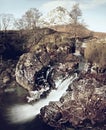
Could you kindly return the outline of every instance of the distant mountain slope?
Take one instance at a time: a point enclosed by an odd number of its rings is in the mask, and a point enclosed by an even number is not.
[[[101,38],[99,39],[103,38],[106,38],[106,32],[97,32],[90,30],[86,27],[82,26],[80,26],[76,29],[76,33],[78,37],[84,37],[91,36],[95,38]],[[73,31],[74,29],[72,25],[70,24],[66,24],[68,25],[59,25],[51,26],[51,28],[59,32],[70,33],[72,37],[73,35]]]
[[[70,23],[70,19],[71,19],[69,15],[69,13],[65,8],[61,7],[58,7],[54,9],[49,12],[46,17],[45,20],[48,24],[49,25],[51,26],[56,25],[61,25],[65,24],[65,25]]]
[[[69,24],[65,25],[61,25],[51,26],[51,28],[59,32],[70,33],[72,37],[74,36],[75,28],[74,29],[73,25]],[[76,29],[76,35],[79,37],[85,37],[91,35],[91,31],[82,25],[78,25],[78,27]]]

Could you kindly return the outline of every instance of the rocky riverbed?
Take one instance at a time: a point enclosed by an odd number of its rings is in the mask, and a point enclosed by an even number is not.
[[[98,128],[101,123],[103,127],[105,127],[106,115],[106,81],[98,81],[91,73],[90,75],[86,74],[82,75],[84,76],[80,75],[78,79],[76,79],[73,83],[69,85],[68,89],[65,95],[60,98],[60,101],[54,102],[50,102],[49,105],[46,106],[41,109],[41,115],[44,121],[51,126],[55,127],[60,128],[64,126],[70,125],[74,127],[81,127],[83,128],[84,126],[89,124],[88,128],[93,129],[94,126],[98,126]],[[106,75],[99,75],[99,79],[101,79],[101,76],[103,76],[102,79],[105,78]]]
[[[9,78],[5,78],[8,77],[8,72],[9,70],[3,71],[2,70],[1,76],[2,74],[2,79],[6,79],[1,81],[1,85],[5,85],[5,86],[1,88],[1,95],[2,95],[3,92],[5,96],[2,96],[1,97],[1,102],[4,107],[7,100],[6,97],[9,98],[8,100],[10,103],[9,107],[7,101],[6,105],[9,109],[8,108],[9,116],[7,113],[7,119],[8,119],[13,122],[18,122],[16,121],[22,122],[20,114],[22,113],[25,114],[21,117],[25,117],[25,122],[27,121],[26,118],[25,113],[29,112],[28,121],[30,115],[31,118],[40,113],[39,118],[54,129],[62,129],[65,127],[68,129],[90,129],[97,130],[95,129],[105,130],[106,126],[105,122],[106,120],[106,74],[104,73],[94,74],[96,73],[89,72],[85,70],[84,72],[79,72],[76,67],[76,63],[75,61],[75,64],[71,63],[69,64],[73,67],[73,70],[70,66],[70,70],[66,74],[66,69],[68,62],[63,64],[64,63],[58,63],[52,66],[55,70],[53,77],[54,83],[57,79],[58,80],[63,78],[63,81],[67,80],[68,77],[73,74],[77,72],[78,74],[78,78],[74,81],[72,83],[68,82],[68,86],[62,86],[68,90],[63,90],[67,92],[64,93],[64,95],[60,96],[60,101],[59,98],[56,100],[52,100],[55,98],[53,94],[51,99],[48,94],[52,91],[50,90],[54,89],[53,91],[57,91],[55,88],[51,88],[47,93],[46,98],[43,97],[44,99],[49,98],[48,103],[47,101],[43,107],[42,100],[41,98],[41,104],[42,104],[39,108],[39,112],[36,113],[36,108],[39,103],[39,100],[36,105],[36,101],[33,107],[31,104],[26,104],[21,105],[20,103],[24,102],[28,103],[26,98],[29,94],[29,90],[18,84],[15,79],[15,69],[12,69],[16,67],[16,61],[14,65],[13,62],[8,62],[10,66],[10,69],[13,73]],[[18,105],[15,105],[16,110],[14,109],[14,105],[12,105],[12,102]],[[6,96],[7,94],[11,94],[11,99],[10,96]],[[40,86],[37,90],[36,91],[40,90]],[[15,95],[16,98],[12,99]],[[7,65],[3,67],[6,67],[9,65],[4,64]],[[12,84],[15,83],[12,87],[11,83]],[[28,65],[25,69],[27,70]],[[20,62],[19,60],[17,66]],[[17,104],[18,100],[19,104]],[[36,90],[31,89],[34,91]],[[40,109],[41,106],[41,111]]]
[[[1,102],[0,111],[0,115],[2,119],[0,121],[2,125],[0,127],[3,130],[9,130],[8,126],[12,129],[21,130],[19,129],[26,130],[34,130],[35,128],[39,130],[43,130],[43,127],[34,127],[41,122],[42,126],[46,126],[45,129],[62,129],[66,128],[68,130],[78,130],[76,129],[85,130],[89,129],[94,130],[105,130],[106,128],[106,73],[104,67],[104,71],[96,71],[95,67],[94,65],[90,66],[89,63],[86,63],[87,67],[85,65],[85,61],[81,55],[76,55],[75,51],[75,47],[73,44],[73,38],[68,39],[68,43],[64,40],[67,38],[59,33],[59,39],[55,40],[56,43],[59,42],[59,44],[52,44],[51,37],[52,35],[50,35],[49,41],[45,47],[44,40],[42,40],[36,45],[31,45],[30,51],[19,56],[15,59],[9,58],[11,59],[2,59],[4,55],[1,55],[0,68],[0,104]],[[57,37],[57,33],[53,34],[53,38]],[[7,124],[11,122],[11,125],[7,125]],[[73,79],[69,78],[73,77]]]

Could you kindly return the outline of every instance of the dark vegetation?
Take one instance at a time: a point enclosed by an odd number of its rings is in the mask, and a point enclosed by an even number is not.
[[[5,33],[6,32],[1,31],[0,34],[0,55],[1,55],[3,59],[17,59],[18,57],[18,56],[22,55],[22,54],[25,50],[23,48],[23,44],[25,41],[25,37],[24,36],[22,37],[19,36],[19,31],[9,31]]]

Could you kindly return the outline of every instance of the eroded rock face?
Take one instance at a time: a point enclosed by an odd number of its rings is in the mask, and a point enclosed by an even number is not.
[[[16,81],[23,87],[27,90],[29,91],[30,98],[29,96],[27,97],[28,101],[28,102],[38,100],[42,95],[46,95],[44,97],[49,93],[51,89],[55,89],[55,80],[57,80],[64,77],[69,74],[74,73],[74,69],[75,71],[78,67],[78,60],[73,54],[69,59],[69,55],[71,54],[64,53],[64,50],[58,57],[58,53],[55,49],[53,54],[50,50],[50,52],[47,51],[45,47],[45,50],[43,51],[40,49],[36,51],[37,52],[23,54],[20,58],[16,66],[16,71],[15,73],[16,77]],[[40,97],[39,98],[35,98],[38,97]],[[70,61],[73,60],[75,61]]]
[[[52,65],[54,67],[55,71],[59,71],[58,70],[60,71],[55,74],[62,72],[63,74],[64,75],[67,71],[70,72],[77,67],[78,69],[78,58],[75,56],[71,54],[67,54],[67,52],[64,47],[61,47],[56,50],[56,48],[51,49],[53,50],[47,50],[49,49],[45,46],[41,48],[40,48],[35,52],[27,53],[22,55],[19,60],[16,67],[16,81],[22,86],[28,90],[33,90],[33,88],[35,84],[35,79],[36,73],[40,73],[38,72],[42,70],[42,69],[47,68],[48,65]],[[61,48],[63,50],[57,50]]]
[[[48,64],[50,60],[46,54],[44,53],[38,57],[36,54],[30,53],[25,53],[27,54],[23,54],[20,58],[16,67],[16,80],[19,84],[25,88],[30,91],[31,90],[33,90],[34,84],[35,83],[34,79],[35,73],[42,69],[42,67],[47,65]]]
[[[68,123],[72,124],[72,126],[76,126],[77,127],[81,125],[84,125],[85,120],[89,120],[91,124],[91,126],[97,123],[102,123],[106,121],[106,84],[103,83],[96,79],[95,78],[94,76],[89,76],[85,75],[82,79],[82,76],[71,84],[70,85],[68,89],[66,94],[62,97],[61,97],[60,101],[56,102],[53,102],[49,103],[49,105],[41,109],[41,115],[44,121],[45,122],[51,126],[56,127],[60,127],[65,124]]]

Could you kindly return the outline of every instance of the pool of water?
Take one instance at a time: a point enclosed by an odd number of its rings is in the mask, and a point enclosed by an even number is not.
[[[42,121],[38,115],[40,111],[40,107],[41,108],[46,105],[48,105],[50,101],[58,101],[60,98],[64,93],[68,87],[70,83],[71,82],[76,78],[75,74],[74,76],[66,78],[65,80],[61,79],[61,80],[56,81],[56,85],[57,89],[56,90],[52,90],[46,98],[41,99],[38,101],[32,104],[28,104],[25,100],[25,96],[27,95],[27,92],[20,87],[16,88],[15,90],[11,92],[7,92],[2,95],[0,109],[0,130],[52,130],[53,128],[47,125]]]
[[[27,104],[25,100],[26,92],[21,88],[16,88],[18,89],[11,93],[4,93],[1,98],[0,107],[0,130],[50,130],[50,129],[52,130],[53,128],[45,124],[38,116],[33,118],[32,120],[24,122],[16,123],[12,123],[13,119],[11,114],[15,114],[14,115],[16,119],[13,120],[16,121],[18,115],[18,121],[20,117],[21,119],[21,115],[25,118],[25,115],[24,115],[26,111],[22,110],[22,108],[20,110],[19,105],[25,106],[26,108],[24,109],[27,109],[27,106],[26,105],[32,106],[32,104]],[[17,104],[17,109],[20,113],[11,113],[11,109],[12,111],[14,107],[12,106],[16,106]],[[30,114],[30,111],[28,111],[26,112]],[[23,115],[22,114],[22,111],[24,112]],[[20,115],[19,117],[18,114],[19,115]]]

